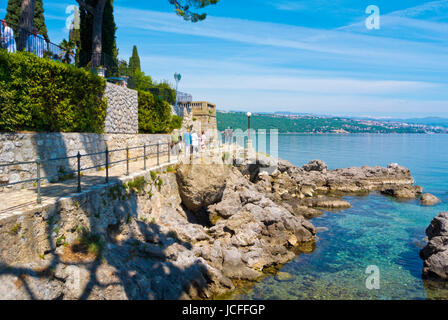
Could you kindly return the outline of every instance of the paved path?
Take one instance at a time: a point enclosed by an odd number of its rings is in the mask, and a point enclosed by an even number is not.
[[[37,187],[30,187],[20,190],[4,192],[0,192],[0,217],[18,211],[22,211],[37,206]],[[42,205],[55,203],[59,199],[77,193],[77,178],[61,182],[41,184],[41,193]],[[85,172],[81,177],[81,184],[82,192],[96,186],[105,185],[106,170],[101,171]],[[119,177],[125,176],[126,172],[126,163],[116,165],[109,169],[109,182],[117,181]],[[144,159],[129,163],[129,172],[132,174],[144,171]],[[146,159],[147,171],[157,167],[157,157]],[[164,156],[160,156],[160,165],[168,164],[168,155]],[[174,156],[171,156],[170,163],[176,163],[178,159]]]

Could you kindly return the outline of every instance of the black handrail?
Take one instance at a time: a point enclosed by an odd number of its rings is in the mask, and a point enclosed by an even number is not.
[[[0,164],[0,167],[4,167],[15,166],[25,164],[36,164],[37,168],[37,177],[33,179],[22,180],[5,184],[0,184],[0,187],[5,187],[32,182],[36,183],[37,191],[37,203],[41,204],[41,182],[46,180],[50,182],[52,179],[59,178],[62,176],[73,175],[76,173],[77,185],[77,193],[82,192],[81,183],[81,172],[97,168],[106,168],[106,174],[105,181],[107,185],[109,182],[109,167],[115,164],[126,162],[126,175],[130,175],[129,168],[129,162],[143,158],[144,160],[144,169],[146,172],[146,159],[150,156],[157,155],[157,166],[160,166],[160,155],[168,153],[168,163],[171,163],[171,142],[167,143],[145,144],[140,146],[128,147],[120,149],[108,150],[107,146],[105,151],[99,152],[82,154],[78,151],[77,155],[64,157],[46,159],[42,161],[39,157],[31,161],[26,161]],[[48,163],[52,161],[59,161],[77,158],[77,169],[48,176],[41,177],[40,170],[42,163]],[[81,163],[81,159],[87,156],[100,155],[104,154],[105,158],[105,162],[98,165],[85,168],[82,168]],[[126,151],[126,158],[124,159],[111,162],[110,159],[110,153]],[[137,156],[130,158],[129,155],[129,150],[135,150],[137,149],[143,149],[143,155]],[[147,147],[157,147],[157,152],[147,152]],[[159,147],[166,145],[167,147],[166,151],[161,151]]]
[[[13,24],[7,23],[7,29],[0,25],[0,48],[15,54],[16,51],[24,51],[33,53],[39,57],[62,62],[69,64],[75,64],[75,52],[66,48],[64,48],[59,45],[53,43],[41,35],[37,34],[33,34],[32,30],[27,30]]]

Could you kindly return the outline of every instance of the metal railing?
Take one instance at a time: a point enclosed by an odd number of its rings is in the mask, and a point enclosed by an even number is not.
[[[81,193],[82,189],[81,184],[82,172],[89,170],[101,168],[105,168],[106,174],[104,183],[109,184],[109,170],[113,164],[126,163],[126,176],[130,175],[129,166],[129,162],[144,159],[144,166],[143,170],[147,170],[147,158],[155,154],[157,157],[157,166],[161,166],[160,157],[165,154],[169,155],[167,164],[171,163],[171,143],[159,143],[155,144],[145,144],[141,146],[129,147],[119,149],[109,150],[107,146],[105,151],[101,152],[82,154],[78,151],[77,155],[43,160],[38,157],[34,161],[16,162],[4,164],[0,164],[0,168],[21,165],[26,165],[35,164],[37,167],[36,174],[36,178],[18,181],[5,184],[0,184],[0,187],[6,187],[20,184],[31,183],[36,183],[37,195],[37,203],[41,205],[41,182],[45,180],[50,182],[54,179],[69,176],[74,178],[74,174],[76,173],[77,193]],[[48,176],[42,177],[41,174],[41,170],[42,164],[56,161],[67,160],[71,159],[77,159],[77,169]],[[92,166],[86,168],[82,168],[81,161],[83,157],[97,156],[100,155],[104,155],[104,163]],[[110,154],[117,152],[122,152],[126,150],[126,157],[127,158],[115,161],[110,161]],[[134,157],[129,157],[129,152],[132,150],[138,150],[142,148],[142,155],[138,155]],[[148,152],[151,147],[156,147],[156,152]],[[166,145],[168,150],[164,151],[160,148]]]
[[[34,34],[27,30],[15,25],[8,24],[7,28],[0,26],[0,48],[12,53],[19,51],[24,51],[33,53],[39,57],[71,64],[75,64],[75,55],[74,50],[67,49],[46,40],[42,35]]]

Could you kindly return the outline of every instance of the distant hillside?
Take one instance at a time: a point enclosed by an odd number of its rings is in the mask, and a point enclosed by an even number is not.
[[[435,117],[424,117],[426,118],[421,118],[401,119],[398,121],[403,122],[414,124],[420,124],[428,126],[439,126],[448,128],[448,120],[447,118]]]
[[[413,125],[404,123],[384,121],[351,119],[338,117],[326,117],[304,116],[276,113],[278,114],[253,114],[251,121],[251,127],[256,130],[261,129],[278,129],[280,133],[447,133],[447,130],[433,129],[421,124],[417,124]],[[218,129],[222,131],[229,127],[238,128],[246,130],[248,125],[246,113],[241,112],[217,112]]]

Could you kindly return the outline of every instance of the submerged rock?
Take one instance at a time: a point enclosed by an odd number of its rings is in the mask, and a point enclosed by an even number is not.
[[[448,212],[441,213],[433,219],[430,225],[426,230],[426,234],[428,237],[428,243],[420,252],[420,257],[424,260],[423,277],[426,279],[432,279],[448,281]]]
[[[426,193],[422,195],[421,200],[420,200],[422,205],[427,206],[432,206],[437,204],[441,202],[441,200],[435,196],[431,194],[427,193]]]
[[[275,277],[276,280],[283,282],[292,281],[293,279],[293,275],[287,272],[279,272]]]

